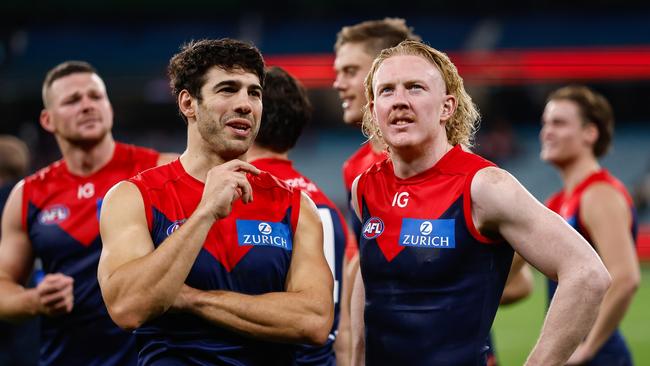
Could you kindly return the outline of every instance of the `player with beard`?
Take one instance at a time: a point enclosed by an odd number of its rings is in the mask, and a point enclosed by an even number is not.
[[[122,327],[136,330],[140,365],[288,365],[294,360],[294,343],[325,344],[333,319],[332,276],[323,253],[323,228],[314,204],[307,196],[242,160],[255,138],[260,124],[264,75],[264,62],[258,50],[249,44],[229,39],[192,41],[171,59],[168,69],[172,90],[187,126],[187,148],[180,158],[166,165],[150,170],[119,184],[108,194],[102,210],[101,231],[104,246],[98,272],[99,282],[111,316]]]

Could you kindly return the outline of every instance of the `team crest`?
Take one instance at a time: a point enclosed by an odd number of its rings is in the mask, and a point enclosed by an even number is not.
[[[367,220],[363,226],[362,233],[363,237],[367,239],[375,239],[383,233],[384,229],[384,223],[380,218],[376,217],[372,217]]]
[[[187,219],[180,219],[182,220],[177,220],[172,223],[167,227],[166,232],[167,236],[169,236],[181,226],[186,220]]]
[[[69,209],[64,205],[58,204],[49,207],[41,211],[38,216],[38,222],[43,225],[53,225],[58,224],[66,220],[70,215]]]

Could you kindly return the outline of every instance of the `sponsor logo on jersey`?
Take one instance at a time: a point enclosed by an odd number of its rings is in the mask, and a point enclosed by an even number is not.
[[[38,223],[45,225],[52,225],[60,223],[67,219],[70,215],[70,210],[64,205],[58,204],[49,207],[41,211],[38,216]]]
[[[402,224],[399,240],[399,244],[403,246],[423,248],[438,248],[442,249],[451,248],[455,248],[455,219],[446,219],[428,220],[404,218]]]
[[[392,203],[392,207],[398,206],[396,207],[404,208],[408,205],[409,199],[409,193],[407,192],[397,192],[394,196]]]
[[[364,224],[362,230],[362,234],[364,238],[369,239],[375,239],[383,233],[384,229],[384,223],[380,218],[376,217],[370,217]]]
[[[313,182],[308,182],[302,177],[297,177],[299,178],[287,179],[283,181],[288,185],[293,188],[299,188],[302,190],[310,193],[317,192],[318,190],[316,186]]]
[[[77,194],[77,198],[80,199],[87,199],[93,197],[95,193],[95,189],[94,184],[89,182],[82,185],[79,185]]]
[[[172,223],[167,227],[166,232],[167,236],[169,236],[181,226],[186,220],[187,219],[180,219],[182,220],[177,220]]]
[[[267,246],[281,248],[287,250],[292,250],[292,243],[291,232],[289,226],[282,222],[273,222],[254,220],[236,220],[236,224],[239,246]]]

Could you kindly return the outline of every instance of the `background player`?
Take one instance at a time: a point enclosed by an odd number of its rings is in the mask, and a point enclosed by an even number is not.
[[[112,135],[113,113],[103,81],[91,65],[80,61],[69,61],[58,65],[48,72],[43,84],[42,92],[44,108],[40,116],[41,126],[55,137],[63,158],[21,181],[10,194],[2,220],[2,239],[0,243],[0,318],[18,320],[43,314],[41,320],[40,365],[126,365],[135,363],[135,357],[133,337],[115,326],[109,317],[101,298],[97,281],[97,266],[102,244],[99,237],[98,214],[104,194],[114,184],[156,164],[172,159],[176,155],[162,155],[152,150],[114,142]],[[35,257],[41,259],[45,276],[36,288],[24,288],[24,284],[31,272]]]
[[[470,145],[479,116],[453,63],[442,53],[419,42],[406,41],[394,48],[384,50],[374,62],[366,80],[367,109],[363,126],[370,135],[380,136],[390,148],[390,159],[377,165],[361,175],[353,186],[353,204],[364,224],[360,249],[361,269],[365,291],[366,364],[477,365],[486,364],[484,343],[493,320],[512,260],[512,248],[548,276],[559,280],[559,286],[538,342],[527,361],[532,365],[562,365],[585,335],[596,316],[600,302],[610,282],[606,269],[590,246],[559,217],[539,204],[513,177],[489,162],[460,148]]]
[[[39,324],[37,318],[18,324],[12,324],[0,321],[0,365],[25,366],[38,364],[38,354],[34,351],[38,349],[38,336]],[[22,140],[10,135],[0,135],[0,216],[12,188],[29,172],[31,159],[28,147]],[[33,277],[29,285],[33,286]]]
[[[120,326],[137,331],[140,364],[263,365],[287,365],[293,361],[293,343],[325,344],[332,326],[333,312],[333,283],[331,273],[323,254],[323,229],[315,207],[307,196],[293,190],[270,175],[241,160],[255,138],[261,118],[264,63],[258,50],[249,44],[229,39],[199,41],[188,44],[171,59],[168,70],[180,111],[187,123],[188,138],[187,149],[178,160],[118,184],[108,195],[102,211],[101,232],[104,244],[98,275],[103,294],[112,317]]]
[[[588,335],[575,351],[568,363],[572,365],[584,364],[593,365],[632,365],[632,360],[625,341],[617,329],[640,283],[640,271],[634,243],[637,233],[636,215],[630,196],[622,183],[600,166],[598,159],[606,154],[611,144],[614,126],[614,118],[610,104],[603,96],[583,86],[569,86],[557,90],[550,94],[542,118],[540,137],[542,145],[541,158],[555,167],[560,173],[563,183],[563,189],[548,199],[547,206],[565,218],[597,251],[611,275],[613,283],[606,294],[595,322]],[[549,298],[553,297],[557,284],[549,280]]]
[[[366,99],[364,88],[364,80],[371,66],[374,59],[383,49],[393,47],[405,40],[420,40],[420,37],[413,33],[413,29],[407,26],[406,21],[400,18],[385,18],[381,20],[371,20],[344,27],[339,31],[334,48],[336,53],[334,65],[336,76],[333,86],[337,90],[342,103],[343,113],[343,121],[347,124],[360,128]],[[343,177],[349,203],[352,182],[360,174],[375,163],[386,159],[385,148],[382,141],[375,139],[371,139],[363,145],[343,164]],[[351,220],[356,237],[359,238],[361,226],[355,215],[351,214]]]
[[[326,345],[321,347],[302,346],[297,355],[297,365],[348,365],[350,356],[346,348],[340,345],[349,342],[349,325],[345,324],[341,329],[338,328],[339,322],[342,272],[348,261],[356,252],[356,243],[352,240],[344,219],[334,203],[324,194],[316,184],[295,169],[289,157],[289,152],[295,145],[305,126],[311,118],[311,107],[306,91],[297,81],[282,69],[276,67],[267,70],[265,81],[263,99],[264,110],[259,131],[255,141],[247,155],[249,162],[260,169],[269,172],[290,186],[300,189],[311,197],[318,208],[318,212],[323,223],[325,256],[335,279],[334,293],[335,307],[334,323]]]

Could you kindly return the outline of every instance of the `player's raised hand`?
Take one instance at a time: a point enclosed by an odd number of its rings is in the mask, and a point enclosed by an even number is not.
[[[213,168],[208,171],[202,197],[197,210],[201,209],[208,210],[215,219],[220,219],[229,215],[232,209],[232,204],[236,199],[241,198],[244,203],[252,202],[253,198],[252,188],[246,177],[247,172],[254,175],[260,174],[260,170],[248,163],[240,160],[232,160]]]
[[[73,278],[60,273],[46,275],[36,288],[37,293],[39,297],[39,312],[48,316],[54,316],[69,313],[72,311],[74,300],[73,288],[74,282]]]

